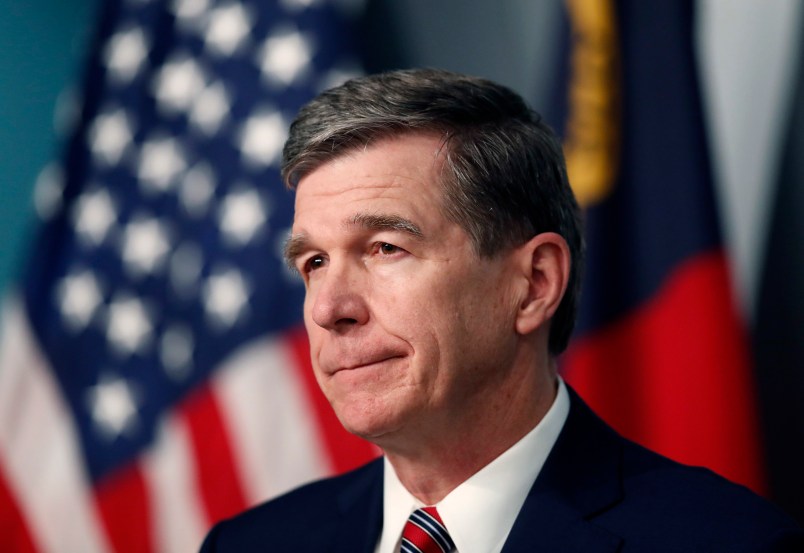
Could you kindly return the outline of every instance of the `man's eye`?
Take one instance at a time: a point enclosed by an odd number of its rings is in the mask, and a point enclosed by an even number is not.
[[[308,273],[320,268],[324,265],[325,261],[324,256],[318,255],[310,258],[305,262],[303,268],[303,272]]]
[[[401,254],[406,253],[406,250],[396,245],[390,243],[382,242],[378,242],[374,244],[374,248],[373,253],[380,256],[386,257],[391,256],[396,257]]]

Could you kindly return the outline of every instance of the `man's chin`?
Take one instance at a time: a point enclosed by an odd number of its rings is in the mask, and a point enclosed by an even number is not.
[[[361,438],[380,446],[384,439],[398,430],[399,424],[397,418],[393,417],[387,408],[381,408],[376,405],[368,406],[351,404],[347,406],[340,406],[334,410],[340,422],[347,431]]]

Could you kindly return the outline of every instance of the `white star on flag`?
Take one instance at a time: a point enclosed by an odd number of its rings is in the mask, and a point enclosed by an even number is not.
[[[257,55],[257,63],[265,79],[271,84],[287,86],[304,76],[308,72],[313,53],[312,40],[293,29],[283,29],[275,32],[266,40]]]
[[[93,418],[99,430],[105,438],[111,441],[124,434],[128,434],[136,428],[138,420],[137,400],[129,382],[121,377],[101,376],[99,383],[87,389],[87,402]]]
[[[131,81],[139,71],[148,53],[147,40],[141,28],[135,27],[124,31],[119,32],[112,37],[104,49],[104,58],[110,74],[117,82],[122,83]]]
[[[197,244],[190,242],[185,242],[178,247],[173,253],[170,258],[169,267],[169,276],[173,291],[178,295],[182,297],[188,297],[194,295],[196,291],[203,266],[204,261],[203,252]]]
[[[188,215],[195,217],[202,217],[206,212],[215,189],[215,182],[212,168],[206,162],[200,162],[195,165],[186,172],[179,186],[178,195],[180,203]]]
[[[191,108],[193,102],[197,96],[204,88],[206,84],[206,79],[203,71],[197,60],[188,55],[184,54],[174,56],[164,64],[154,80],[154,92],[159,108],[166,113],[172,114],[186,112]]]
[[[93,317],[102,300],[101,289],[95,276],[90,270],[83,270],[66,276],[60,281],[56,289],[56,302],[68,328],[74,331],[79,331],[85,328]]]
[[[224,199],[220,207],[219,218],[220,228],[226,238],[235,245],[245,244],[253,238],[255,234],[264,224],[266,220],[266,215],[261,196],[252,188],[229,193]]]
[[[109,193],[106,189],[96,189],[83,193],[74,205],[72,215],[75,233],[83,240],[95,246],[103,242],[116,218],[116,211]]]
[[[239,48],[251,31],[252,25],[252,16],[240,3],[232,3],[227,5],[215,8],[210,14],[205,35],[205,46],[215,54],[223,56],[230,56]]]
[[[98,162],[108,167],[118,163],[132,142],[133,132],[129,117],[123,109],[116,109],[99,114],[92,123],[88,136],[90,149]]]
[[[155,191],[163,192],[170,188],[178,177],[186,168],[187,163],[182,149],[179,142],[175,139],[170,137],[160,137],[151,139],[142,145],[138,170],[138,177],[143,185],[144,191],[149,192]]]
[[[212,323],[220,328],[229,328],[241,317],[247,306],[248,298],[247,286],[240,271],[231,268],[224,270],[220,270],[210,275],[204,285],[202,295],[206,312]]]
[[[108,315],[107,338],[114,349],[119,353],[127,356],[143,350],[150,342],[152,335],[152,324],[148,314],[143,304],[139,299],[131,297],[118,297],[108,306]]]
[[[193,103],[189,116],[190,122],[207,135],[212,135],[217,132],[230,110],[230,100],[226,90],[222,83],[217,82],[207,87],[200,94]]]
[[[165,370],[168,375],[175,380],[182,380],[186,378],[191,368],[191,364],[194,347],[194,342],[192,333],[186,325],[175,324],[167,329],[163,334],[160,344],[160,359]]]
[[[240,140],[240,148],[246,160],[260,166],[268,166],[278,161],[287,135],[287,124],[283,117],[277,112],[266,111],[250,117],[241,129]]]
[[[128,224],[123,232],[122,243],[122,256],[127,271],[134,276],[141,276],[152,273],[161,266],[170,247],[166,225],[155,218],[143,217],[135,217]]]
[[[178,21],[185,26],[196,26],[202,19],[209,9],[210,0],[174,0],[171,4],[171,8]]]

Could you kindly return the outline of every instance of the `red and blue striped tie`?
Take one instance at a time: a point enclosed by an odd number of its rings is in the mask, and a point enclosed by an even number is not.
[[[403,530],[400,553],[450,553],[456,550],[455,545],[449,535],[435,507],[426,507],[415,510],[410,516]]]

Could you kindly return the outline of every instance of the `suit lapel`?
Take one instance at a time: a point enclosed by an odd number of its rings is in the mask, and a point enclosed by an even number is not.
[[[522,509],[501,553],[530,553],[534,551],[572,553],[613,553],[619,550],[621,542],[620,538],[584,520],[575,509],[556,498],[544,496],[528,502]]]
[[[501,553],[548,551],[596,553],[614,552],[620,547],[621,539],[591,522],[594,516],[608,509],[620,501],[622,497],[621,472],[621,439],[597,417],[570,388],[571,406],[569,416],[555,445],[523,505]]]
[[[382,459],[373,461],[367,472],[361,480],[342,493],[338,498],[338,508],[341,514],[340,522],[331,551],[335,553],[373,553],[378,542],[382,526],[382,511],[383,469]]]

